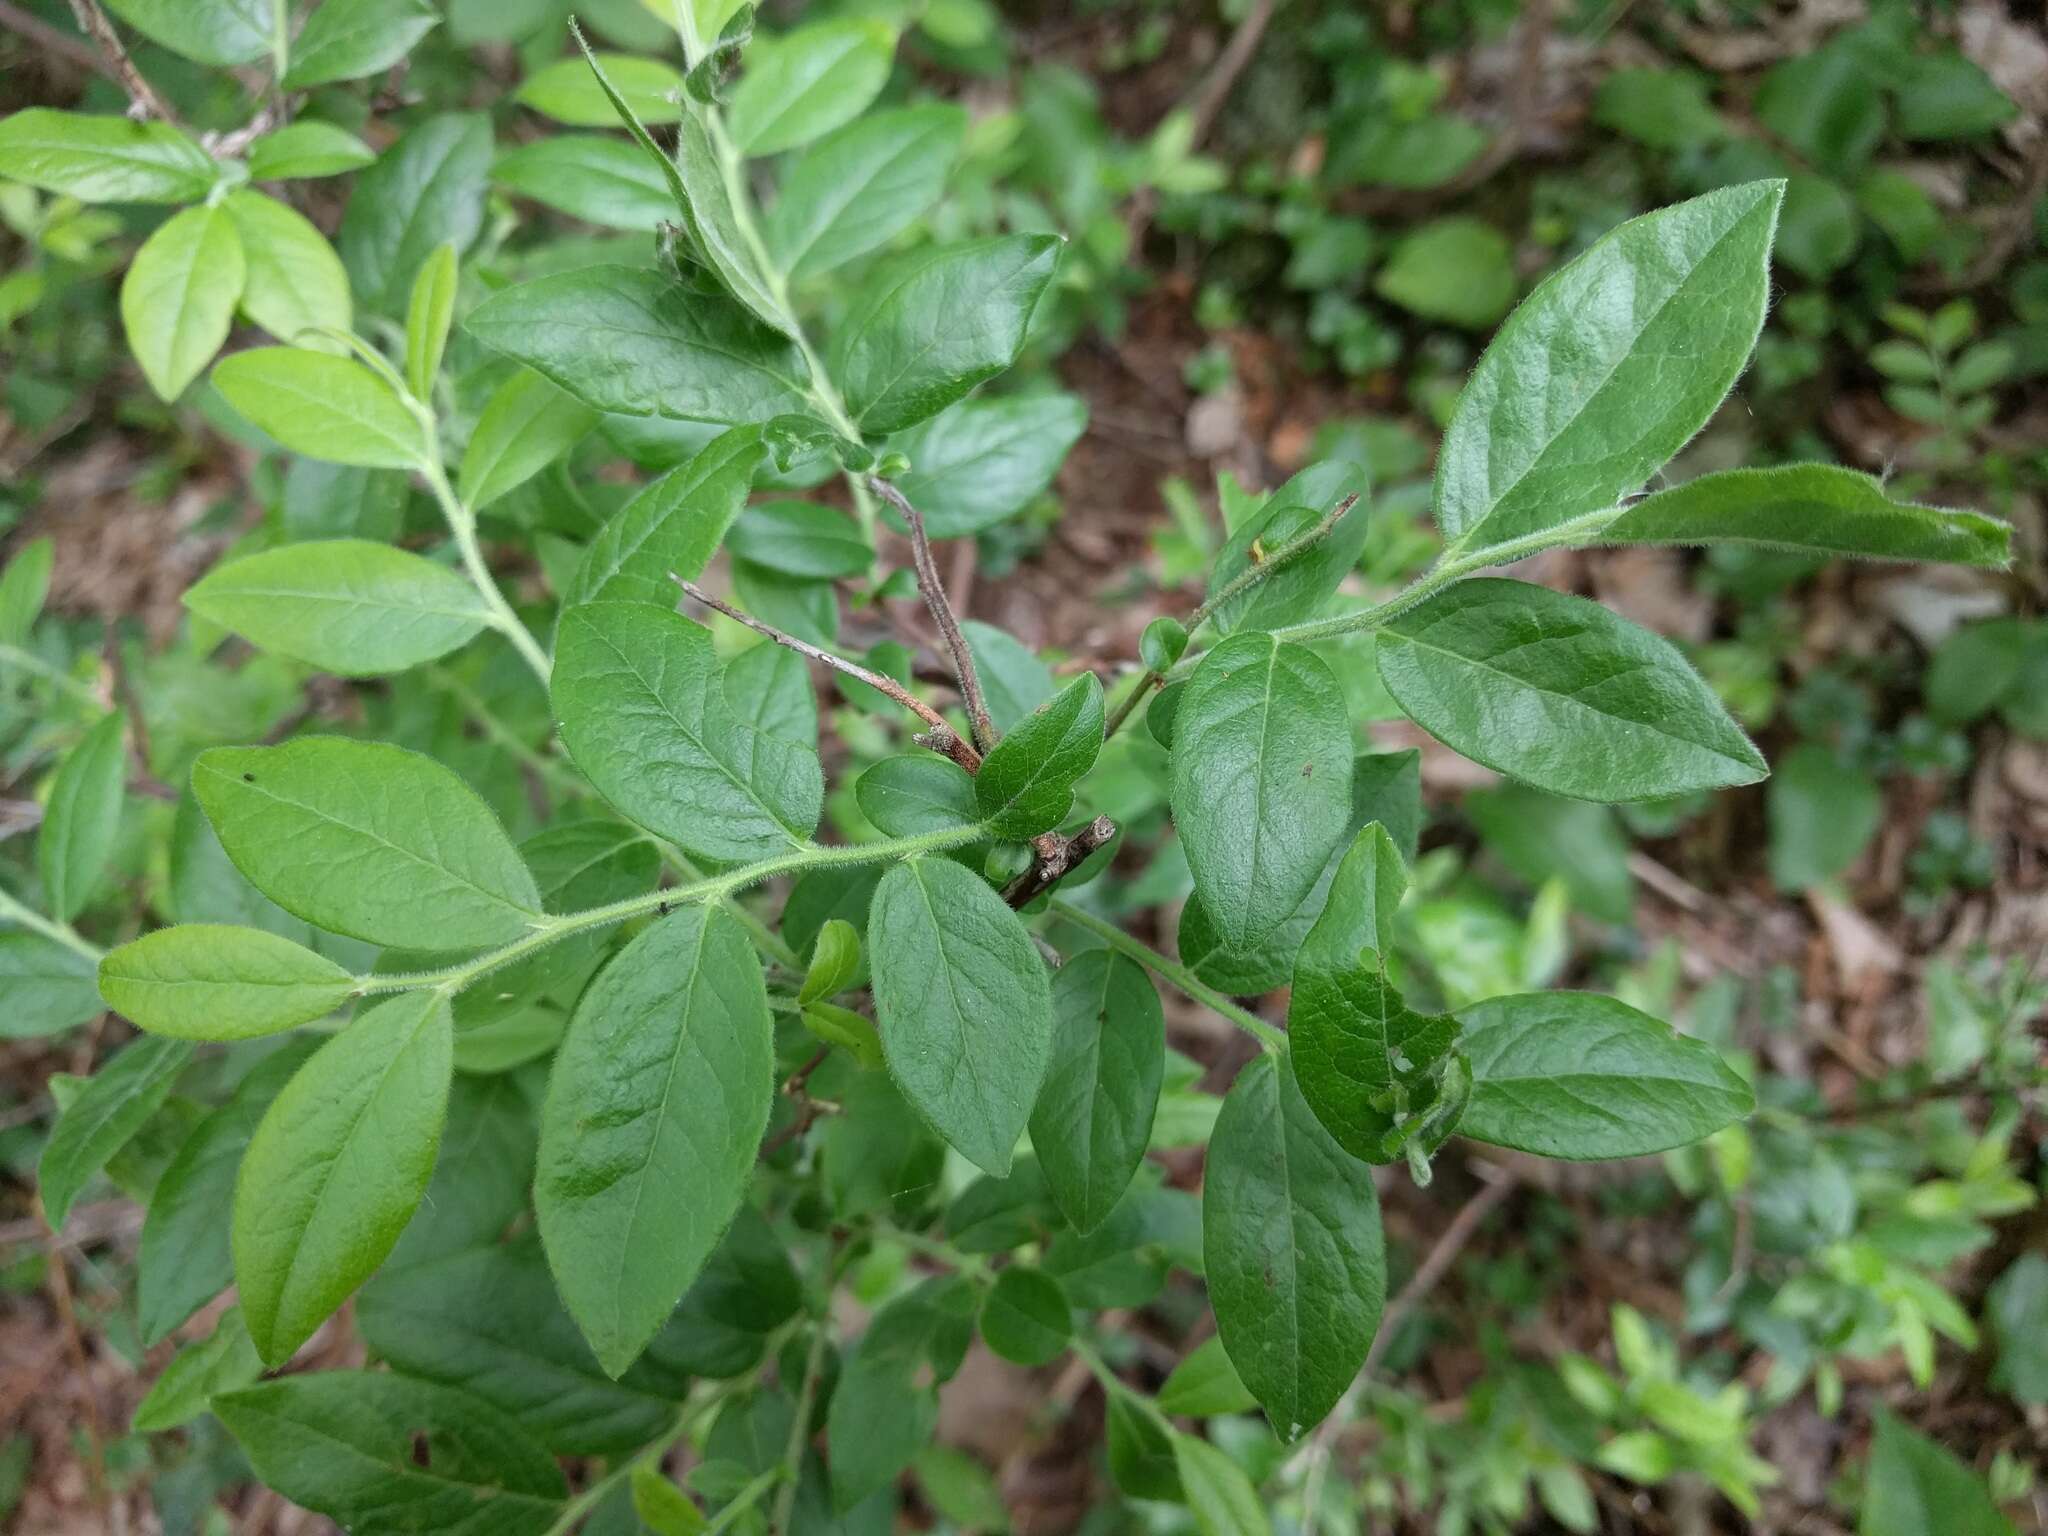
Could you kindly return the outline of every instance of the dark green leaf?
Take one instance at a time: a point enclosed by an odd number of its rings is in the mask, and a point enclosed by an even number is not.
[[[358,178],[341,225],[338,243],[356,298],[368,308],[390,315],[401,314],[419,269],[444,242],[465,251],[482,227],[484,198],[493,150],[489,119],[477,114],[451,114],[428,118],[411,129]]]
[[[733,94],[729,113],[732,136],[740,149],[751,155],[768,155],[799,146],[855,118],[875,98],[888,76],[895,43],[894,33],[880,21],[848,16],[811,23],[774,40],[759,39],[747,54],[747,72]]]
[[[271,53],[276,24],[270,0],[107,0],[106,8],[153,41],[196,62],[221,68],[252,62]]]
[[[1104,713],[1100,680],[1091,671],[1076,680],[1011,728],[991,750],[973,780],[977,808],[995,835],[1020,841],[1057,827],[1073,808],[1073,788],[1093,766],[1103,745]]]
[[[980,1321],[981,1334],[992,1352],[1001,1358],[1026,1367],[1045,1365],[1062,1354],[1072,1333],[1071,1307],[1059,1282],[1038,1269],[1012,1265],[1002,1270],[984,1303]]]
[[[1233,1368],[1220,1336],[1211,1336],[1178,1363],[1158,1391],[1158,1406],[1167,1414],[1195,1417],[1242,1413],[1258,1405]]]
[[[1951,1452],[1879,1408],[1864,1487],[1858,1536],[2016,1536],[2015,1529],[1998,1509],[1981,1477]]]
[[[45,1217],[52,1229],[60,1229],[77,1195],[138,1132],[164,1103],[193,1052],[189,1042],[145,1037],[131,1041],[84,1081],[58,1117],[41,1154],[36,1176]]]
[[[719,908],[693,907],[675,913],[638,936],[601,972],[580,1001],[555,1066],[544,1111],[534,1200],[558,1288],[607,1374],[621,1376],[646,1346],[701,1269],[738,1207],[752,1172],[773,1093],[773,1032],[760,965],[736,919]]]
[[[398,63],[440,20],[433,7],[421,0],[323,0],[292,41],[290,62],[281,84],[294,91],[330,82],[362,78]]]
[[[770,253],[779,268],[798,279],[815,276],[886,243],[937,201],[965,134],[966,114],[953,105],[928,105],[868,115],[809,147],[782,175],[775,204],[762,231]]]
[[[1560,798],[1520,785],[1510,784],[1468,795],[1463,807],[1490,849],[1515,875],[1537,887],[1554,878],[1563,882],[1577,911],[1610,924],[1627,925],[1633,921],[1635,888],[1628,864],[1630,849],[1627,836],[1615,812],[1598,804]]]
[[[26,1039],[55,1034],[96,1017],[105,1008],[97,989],[94,961],[87,955],[43,935],[25,931],[0,932],[0,992],[7,1000],[7,1008],[0,1015],[0,1039]]]
[[[1785,891],[1803,891],[1839,876],[1855,864],[1876,835],[1885,817],[1885,799],[1881,786],[1865,770],[1843,763],[1829,747],[1806,741],[1785,754],[1768,789],[1769,862],[1773,883]]]
[[[1007,731],[1058,690],[1050,670],[1022,643],[998,628],[970,619],[960,625],[981,679],[992,722],[998,731]]]
[[[231,1307],[222,1313],[209,1337],[185,1346],[172,1358],[135,1411],[131,1427],[138,1433],[157,1433],[184,1425],[206,1411],[213,1395],[248,1386],[261,1376],[263,1368],[238,1307]]]
[[[911,468],[895,480],[902,493],[919,510],[933,539],[964,537],[984,531],[1020,511],[1048,489],[1067,454],[1088,425],[1086,402],[1066,393],[1023,396],[965,400],[893,438],[890,446],[910,459]],[[893,525],[905,528],[899,513],[885,503],[882,514]]]
[[[1241,1467],[1225,1452],[1210,1442],[1176,1432],[1171,1436],[1175,1461],[1184,1496],[1202,1536],[1269,1536],[1272,1526],[1256,1491]]]
[[[726,542],[732,553],[755,564],[797,578],[834,579],[864,574],[874,562],[874,549],[847,514],[833,508],[800,501],[775,501],[743,509]]]
[[[1329,461],[1305,469],[1268,497],[1262,510],[1239,524],[1216,560],[1209,584],[1211,597],[1256,563],[1269,558],[1283,546],[1313,529],[1349,495],[1359,498],[1356,505],[1320,541],[1235,598],[1218,605],[1212,617],[1218,632],[1276,629],[1313,616],[1357,564],[1369,530],[1368,480],[1363,467],[1344,461]]]
[[[51,781],[37,842],[37,861],[45,906],[54,918],[67,922],[87,905],[104,875],[118,833],[127,765],[124,718],[118,711],[102,717],[62,759]]]
[[[607,522],[591,543],[563,599],[565,607],[599,600],[627,600],[672,607],[677,596],[670,572],[689,580],[700,576],[744,506],[752,479],[765,454],[757,428],[737,427],[718,434],[694,456],[649,484]]]
[[[503,188],[586,222],[627,230],[652,231],[676,216],[676,205],[661,171],[637,146],[592,134],[564,134],[534,141],[502,155],[492,167],[492,180]]]
[[[864,771],[853,786],[862,813],[878,830],[892,837],[910,836],[947,827],[974,825],[978,821],[974,779],[951,760],[923,752],[886,758]]]
[[[877,1312],[847,1362],[829,1408],[827,1431],[834,1507],[843,1513],[892,1481],[931,1439],[939,1417],[937,1393],[920,1378],[948,1333],[972,1316],[973,1295],[958,1277],[929,1280]]]
[[[1046,1181],[1065,1216],[1078,1232],[1099,1228],[1124,1196],[1149,1142],[1161,1084],[1164,1055],[1164,1013],[1149,977],[1135,962],[1106,950],[1089,950],[1058,969],[1052,982],[1053,1032],[1051,1063],[1029,1124]]]

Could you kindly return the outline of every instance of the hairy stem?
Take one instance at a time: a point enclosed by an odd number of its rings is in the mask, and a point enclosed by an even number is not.
[[[654,911],[725,900],[737,892],[771,878],[820,868],[853,866],[902,859],[972,843],[988,834],[979,824],[946,828],[897,839],[840,847],[808,846],[682,886],[659,890],[590,909],[539,920],[530,933],[469,960],[435,970],[386,974],[365,974],[355,978],[358,996],[432,988],[454,994],[491,972],[579,932],[613,925]]]
[[[421,472],[432,490],[455,539],[468,575],[491,613],[491,626],[505,635],[545,689],[552,678],[549,658],[508,602],[485,563],[477,537],[475,514],[456,495],[437,456],[430,456],[422,461]]]
[[[1050,910],[1061,918],[1098,936],[1111,948],[1131,958],[1180,991],[1259,1040],[1269,1050],[1283,1049],[1286,1043],[1285,1033],[1243,1008],[1218,991],[1199,980],[1187,967],[1166,957],[1118,927],[1057,896],[1050,901]]]

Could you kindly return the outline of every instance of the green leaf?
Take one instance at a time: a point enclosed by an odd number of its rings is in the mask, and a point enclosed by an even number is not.
[[[1001,1270],[982,1307],[980,1330],[990,1350],[1000,1358],[1027,1367],[1045,1365],[1063,1353],[1072,1334],[1071,1307],[1059,1282],[1036,1268],[1013,1265]]]
[[[1511,246],[1499,229],[1481,219],[1462,215],[1433,220],[1408,233],[1396,246],[1374,281],[1374,291],[1381,297],[1428,320],[1440,321],[1478,332],[1491,328],[1513,305],[1517,286]]]
[[[435,247],[421,263],[409,293],[404,336],[404,374],[409,391],[421,402],[431,401],[450,331],[459,283],[459,258],[454,244],[445,242]]]
[[[1078,1232],[1089,1233],[1100,1227],[1125,1195],[1149,1144],[1163,1073],[1165,1039],[1163,1011],[1149,976],[1132,960],[1099,948],[1075,956],[1055,973],[1051,988],[1053,1019],[1051,1062],[1030,1119],[1031,1138],[1047,1184],[1063,1215]]]
[[[249,63],[270,54],[273,42],[273,8],[269,0],[107,0],[106,8],[155,42],[196,62],[218,68]]]
[[[1595,98],[1593,120],[1652,149],[1671,151],[1692,149],[1727,136],[1728,129],[1711,105],[1712,80],[1688,69],[1629,68],[1613,71],[1602,80]]]
[[[385,1264],[387,1273],[498,1240],[527,1210],[538,1137],[532,1080],[517,1073],[478,1077],[461,1074],[460,1068],[451,1088],[443,1143],[426,1197]],[[459,1034],[455,1054],[462,1053]]]
[[[280,516],[283,531],[289,541],[308,541],[327,538],[358,537],[386,543],[394,541],[402,530],[410,491],[409,478],[403,471],[366,469],[325,463],[315,459],[295,458],[285,474]]]
[[[221,1218],[232,1206],[236,1177],[251,1137],[272,1100],[315,1050],[312,1040],[294,1040],[263,1057],[237,1083],[227,1101],[200,1121],[179,1146],[152,1193],[142,1231],[138,1266],[137,1309],[144,1344],[154,1346],[233,1282],[229,1223]]]
[[[862,973],[863,964],[859,934],[852,924],[840,919],[830,919],[822,926],[814,943],[812,954],[798,997],[799,1005],[806,1005],[830,998],[856,985]]]
[[[96,116],[32,107],[0,120],[0,175],[51,193],[89,203],[183,203],[201,201],[219,178],[220,167],[205,151],[171,126],[155,121],[136,122],[120,116]]]
[[[479,510],[517,488],[576,445],[598,423],[599,413],[556,388],[538,373],[522,368],[496,390],[482,412],[464,452],[458,479],[458,496],[473,510]]]
[[[1050,990],[1043,961],[1019,918],[979,877],[951,859],[916,859],[894,866],[877,886],[868,926],[877,1018],[891,1074],[910,1102],[941,1135],[974,1164],[999,1177],[1005,1175],[1046,1071],[1052,1026]]]
[[[1176,1463],[1171,1429],[1134,1393],[1114,1391],[1107,1394],[1105,1434],[1107,1463],[1112,1481],[1124,1493],[1135,1498],[1182,1501],[1185,1493]]]
[[[315,328],[347,331],[352,313],[347,275],[340,260],[316,227],[305,217],[279,201],[248,190],[232,193],[223,205],[238,235],[246,271],[238,302],[242,314],[281,341],[289,342]],[[337,344],[311,336],[305,344],[325,349]]]
[[[794,343],[763,325],[739,303],[696,291],[659,273],[620,266],[596,266],[544,277],[495,293],[468,316],[464,327],[482,343],[538,371],[587,404],[609,413],[730,425],[803,411],[808,403],[809,370]]]
[[[927,247],[895,263],[867,283],[835,335],[831,372],[845,395],[847,407],[866,433],[883,434],[899,431],[936,414],[1014,362],[1023,345],[1033,311],[1054,276],[1063,242],[1057,235],[1012,235]]]
[[[1950,140],[1988,134],[2015,119],[2019,109],[1978,63],[1953,48],[1906,58],[1896,90],[1897,128],[1900,138],[1917,142]]]
[[[1885,798],[1881,785],[1866,771],[1840,761],[1832,749],[1815,742],[1804,742],[1783,755],[1767,793],[1768,861],[1774,885],[1787,892],[1804,891],[1843,874],[1863,855],[1884,822]]]
[[[36,851],[45,907],[54,918],[67,923],[89,903],[105,872],[119,828],[127,763],[124,718],[119,712],[103,716],[61,760],[50,782]]]
[[[1703,426],[1733,385],[1757,340],[1768,298],[1768,257],[1784,185],[1766,181],[1726,188],[1625,223],[1540,284],[1500,331],[1470,376],[1447,429],[1436,472],[1435,511],[1444,533],[1474,549],[1537,532],[1605,507],[1636,490]]]
[[[895,479],[899,489],[923,514],[930,537],[940,539],[971,536],[1006,520],[1046,492],[1064,459],[1087,426],[1087,405],[1068,393],[965,400],[892,439],[891,447],[910,458],[912,469]],[[908,531],[899,514],[885,503],[882,515],[901,531]]]
[[[257,138],[250,146],[248,164],[252,181],[317,178],[340,174],[366,167],[376,159],[376,152],[354,135],[330,123],[309,120],[294,123]]]
[[[1370,1168],[1344,1151],[1316,1119],[1293,1080],[1271,1054],[1261,1054],[1240,1071],[1226,1098],[1211,1141],[1202,1197],[1203,1255],[1212,1308],[1232,1363],[1283,1439],[1290,1441],[1326,1416],[1358,1373],[1379,1322],[1386,1287],[1382,1231]]]
[[[593,72],[592,64],[580,56],[557,60],[529,75],[514,94],[514,100],[571,127],[614,128],[618,122],[612,102]],[[666,124],[679,122],[683,115],[680,100],[684,78],[674,67],[658,60],[617,53],[598,53],[593,60],[642,123]]]
[[[1255,1488],[1239,1465],[1217,1446],[1196,1437],[1174,1432],[1172,1436],[1173,1457],[1185,1500],[1194,1515],[1196,1528],[1204,1536],[1270,1536],[1272,1526]]]
[[[812,23],[774,40],[757,40],[747,57],[747,71],[733,92],[729,113],[731,133],[740,150],[751,155],[768,155],[797,147],[856,118],[871,103],[887,79],[895,46],[895,33],[881,22],[848,16]]]
[[[781,176],[776,202],[766,217],[762,235],[775,265],[796,280],[813,277],[886,244],[937,202],[964,138],[967,117],[953,105],[926,105],[866,115],[808,148]]]
[[[1879,1408],[1863,1492],[1859,1536],[2015,1536],[2015,1528],[1998,1509],[1982,1479],[1957,1456]]]
[[[1634,921],[1635,885],[1628,863],[1631,851],[1628,837],[1615,811],[1602,805],[1557,797],[1509,782],[1497,788],[1466,795],[1463,808],[1487,846],[1517,877],[1537,888],[1554,879],[1562,881],[1577,912],[1623,927]]]
[[[93,960],[75,949],[37,933],[25,931],[0,932],[0,995],[6,996],[8,1007],[0,1015],[0,1040],[36,1038],[56,1034],[97,1017],[106,1007],[98,995]]]
[[[1641,800],[1755,782],[1769,772],[1764,760],[1705,684],[1670,643],[1586,599],[1506,579],[1465,580],[1390,621],[1376,636],[1379,675],[1406,714],[1430,733],[1472,760],[1552,793],[1599,801]]]
[[[1777,263],[1812,281],[1819,283],[1848,263],[1861,245],[1862,229],[1854,202],[1840,184],[1822,176],[1795,172],[1788,179],[1774,250]]]
[[[41,1154],[36,1175],[45,1217],[52,1230],[61,1228],[77,1195],[163,1106],[194,1048],[182,1041],[145,1037],[129,1042],[82,1083],[59,1115]]]
[[[1178,1363],[1158,1390],[1157,1403],[1162,1412],[1177,1416],[1202,1417],[1247,1412],[1258,1405],[1232,1366],[1220,1336],[1211,1336]]]
[[[861,812],[880,831],[891,837],[911,836],[944,828],[975,825],[979,818],[974,779],[952,761],[927,752],[886,757],[861,773],[853,788]]]
[[[426,0],[323,0],[292,41],[290,62],[281,83],[289,90],[302,90],[317,85],[366,77],[398,63],[440,20]]]
[[[759,730],[816,751],[818,742],[818,709],[806,661],[796,653],[766,640],[754,643],[725,663],[723,682],[727,700],[740,717]]]
[[[630,1494],[634,1516],[655,1536],[695,1536],[709,1525],[702,1511],[690,1497],[657,1470],[643,1463],[633,1467],[630,1482]]]
[[[214,1410],[238,1440],[260,1479],[288,1499],[368,1536],[542,1536],[553,1527],[568,1491],[561,1473],[549,1453],[511,1418],[465,1392],[377,1371],[319,1371],[269,1381],[214,1399]]]
[[[552,695],[564,743],[579,768],[621,813],[697,857],[736,862],[765,858],[805,845],[822,809],[824,777],[815,751],[745,723],[728,703],[708,630],[673,612],[642,603],[584,603],[567,611],[559,632]]]
[[[430,1179],[442,1132],[452,1070],[453,1023],[447,998],[436,992],[400,994],[369,1009],[310,1057],[272,1102],[252,1136],[236,1183],[232,1231],[235,1279],[249,1332],[267,1366],[280,1367],[384,1261],[417,1207]]]
[[[671,1422],[688,1385],[685,1375],[648,1357],[614,1381],[599,1365],[558,1296],[540,1242],[530,1233],[511,1242],[474,1247],[400,1269],[390,1266],[364,1289],[356,1309],[356,1321],[369,1350],[401,1372],[468,1391],[512,1416],[555,1454],[618,1456],[656,1439]]]
[[[1214,564],[1208,587],[1211,598],[1252,566],[1256,545],[1260,561],[1314,528],[1349,495],[1359,500],[1324,538],[1248,590],[1216,607],[1212,619],[1219,633],[1279,628],[1315,615],[1346,576],[1357,567],[1369,530],[1369,484],[1365,469],[1354,463],[1335,459],[1306,468],[1269,496],[1259,512],[1238,524]]]
[[[1882,480],[1854,471],[1821,464],[1798,464],[1769,469],[1733,469],[1705,475],[1632,504],[1599,532],[1602,542],[1679,544],[1739,543],[1820,553],[1906,561],[1936,561],[1998,567],[2010,561],[2010,527],[1982,514],[1897,502],[1886,494]]]
[[[1020,841],[1057,827],[1073,809],[1073,787],[1092,769],[1103,745],[1104,713],[1100,680],[1091,672],[1078,678],[1007,732],[988,754],[973,782],[980,817],[996,836]]]
[[[607,227],[650,232],[677,215],[676,204],[661,170],[636,146],[591,134],[564,134],[528,143],[501,156],[492,168],[492,180],[501,187],[570,216]]]
[[[1996,1343],[1997,1359],[1990,1376],[1991,1384],[2026,1408],[2048,1403],[2048,1259],[2036,1251],[2018,1256],[1988,1289],[1986,1316]]]
[[[424,462],[430,450],[421,424],[381,377],[354,359],[290,347],[262,347],[234,354],[214,367],[213,382],[232,407],[289,450],[332,462],[374,468],[416,468]]]
[[[994,1476],[979,1459],[954,1447],[935,1443],[924,1448],[914,1460],[919,1487],[941,1518],[964,1531],[1000,1531],[1008,1528],[1009,1517]]]
[[[427,935],[449,950],[503,943],[529,934],[541,919],[541,903],[534,881],[487,804],[439,761],[395,746],[329,737],[302,737],[274,747],[209,749],[193,765],[193,789],[231,861],[256,887],[287,911],[319,927],[382,945],[408,947]]]
[[[372,676],[402,671],[461,647],[490,622],[491,614],[472,583],[446,566],[388,545],[355,538],[288,543],[214,568],[186,592],[184,602],[194,613],[249,640],[252,644],[342,676]]]
[[[962,1280],[952,1277],[931,1279],[877,1311],[846,1363],[828,1409],[827,1432],[834,1508],[844,1513],[889,1484],[931,1440],[938,1420],[938,1396],[924,1372],[929,1362],[940,1379],[952,1374],[937,1357],[963,1347],[968,1340],[960,1325],[971,1323],[973,1296]]]
[[[621,1376],[664,1322],[714,1249],[746,1192],[773,1096],[773,1031],[761,969],[737,920],[718,907],[689,907],[640,934],[601,972],[580,1001],[554,1068],[543,1113],[534,1201],[557,1286],[607,1374]]]
[[[1340,686],[1326,664],[1312,652],[1259,632],[1223,640],[1202,659],[1180,700],[1172,752],[1170,797],[1178,832],[1206,912],[1227,946],[1242,951],[1284,921],[1313,887],[1345,833],[1350,797],[1352,742]]]
[[[1457,1022],[1447,1015],[1420,1013],[1410,1007],[1385,973],[1393,939],[1393,915],[1406,887],[1406,873],[1386,831],[1375,823],[1362,830],[1339,866],[1326,903],[1295,961],[1288,1016],[1291,1067],[1301,1094],[1332,1137],[1350,1154],[1367,1162],[1386,1163],[1397,1158],[1416,1127],[1416,1118],[1440,1107],[1440,1083],[1458,1035]]]
[[[591,542],[563,598],[564,609],[586,602],[627,600],[672,608],[677,597],[670,573],[692,580],[701,575],[746,502],[753,476],[766,454],[757,428],[740,426],[718,434],[692,458],[651,482],[608,521]]]
[[[28,638],[46,603],[54,562],[55,543],[53,538],[45,536],[23,542],[0,571],[0,645],[19,646]]]
[[[153,390],[164,400],[176,399],[213,357],[226,338],[244,284],[245,258],[234,220],[225,208],[208,205],[183,210],[165,221],[140,248],[121,285],[120,309],[129,346]]]
[[[971,619],[962,621],[961,629],[981,678],[991,718],[998,731],[1007,731],[1056,692],[1057,686],[1049,669],[1030,649],[1000,629]]]
[[[373,311],[396,316],[404,307],[417,273],[441,244],[452,244],[458,252],[466,249],[482,227],[484,201],[493,147],[489,120],[480,114],[446,114],[421,121],[381,155],[357,180],[340,228],[339,247],[357,299]]]
[[[1724,1064],[1717,1051],[1614,999],[1589,993],[1549,992],[1490,999],[1458,1011],[1462,1048],[1471,1065],[1474,1088],[1458,1132],[1468,1137],[1546,1156],[1582,1160],[1641,1156],[1697,1141],[1750,1113],[1755,1100],[1747,1084]]]
[[[726,539],[726,546],[733,555],[788,576],[819,581],[864,575],[874,563],[874,549],[851,518],[836,508],[800,501],[774,501],[743,508]]]
[[[183,924],[151,932],[110,952],[99,965],[99,985],[108,1005],[151,1033],[192,1040],[236,1040],[272,1033],[320,1018],[338,1008],[355,989],[354,978],[334,962],[298,944],[261,929],[213,924]]]
[[[757,263],[751,242],[743,235],[719,155],[698,115],[687,113],[680,124],[674,163],[684,193],[680,206],[694,255],[708,263],[724,288],[770,329],[794,336],[794,324]]]
[[[261,1376],[263,1368],[238,1307],[230,1307],[221,1314],[208,1338],[185,1346],[170,1361],[136,1409],[131,1426],[136,1433],[157,1433],[184,1425],[207,1411],[212,1396],[251,1385]]]

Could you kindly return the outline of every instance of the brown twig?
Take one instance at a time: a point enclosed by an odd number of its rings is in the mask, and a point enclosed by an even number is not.
[[[138,121],[154,116],[168,124],[179,125],[178,117],[135,66],[115,30],[96,0],[69,0],[70,8],[81,29],[90,37],[111,69],[111,77],[119,82],[130,98],[129,117]]]
[[[1003,893],[1004,902],[1019,910],[1050,889],[1116,835],[1116,825],[1107,815],[1100,815],[1069,838],[1048,832],[1032,840],[1037,856],[1032,867],[1017,878]]]
[[[0,0],[0,26],[17,33],[48,53],[60,57],[119,83],[121,78],[98,51],[5,0]]]
[[[897,487],[880,476],[869,475],[866,482],[870,490],[893,506],[903,517],[909,529],[919,587],[952,660],[976,745],[984,754],[994,744],[995,734],[974,662],[941,582],[922,515]]]
[[[727,603],[695,584],[671,571],[670,575],[685,595],[746,626],[774,642],[870,686],[917,715],[931,728],[913,738],[920,743],[951,758],[970,774],[978,771],[982,759],[972,744],[963,740],[933,707],[913,695],[892,678],[799,639]]]

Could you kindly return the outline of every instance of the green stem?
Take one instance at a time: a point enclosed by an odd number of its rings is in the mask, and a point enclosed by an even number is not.
[[[485,563],[478,540],[474,513],[457,497],[437,457],[422,462],[420,471],[432,490],[455,539],[469,577],[491,613],[491,625],[506,636],[546,690],[551,678],[551,662],[531,633],[510,606]]]
[[[20,902],[5,891],[0,889],[0,921],[11,922],[40,934],[68,948],[97,965],[106,952],[88,941],[69,924],[46,916]]]
[[[719,1385],[698,1402],[686,1404],[667,1428],[652,1442],[608,1472],[580,1494],[566,1503],[557,1519],[543,1536],[565,1536],[621,1482],[627,1479],[641,1465],[657,1465],[669,1449],[728,1398],[752,1386],[758,1375],[758,1371]]]
[[[770,959],[790,970],[800,973],[805,969],[803,961],[778,934],[758,916],[736,900],[727,897],[722,903],[748,932],[757,949]],[[661,843],[662,858],[687,882],[696,882],[706,878],[703,871],[678,849]]]
[[[0,663],[20,667],[41,677],[94,707],[104,709],[106,704],[88,685],[64,672],[34,653],[13,645],[0,644]]]
[[[810,1438],[810,1422],[821,1377],[830,1320],[828,1296],[825,1317],[813,1321],[809,1346],[795,1415],[779,1466],[781,1483],[771,1514],[767,1536],[785,1536],[789,1529],[802,1468],[803,1451]]]
[[[1286,1048],[1286,1034],[1243,1008],[1197,978],[1191,971],[1106,921],[1064,899],[1053,897],[1049,906],[1055,915],[1100,937],[1111,948],[1125,954],[1192,999],[1203,1004],[1260,1041],[1265,1048],[1276,1051]]]
[[[941,829],[904,838],[842,847],[808,846],[679,887],[659,890],[583,911],[540,919],[528,935],[459,964],[428,971],[356,976],[356,994],[369,995],[432,988],[453,994],[487,974],[579,932],[616,924],[660,909],[720,901],[743,889],[778,875],[896,860],[967,844],[989,835],[979,824]]]
[[[426,680],[448,694],[479,727],[492,742],[530,768],[564,797],[579,799],[595,798],[595,790],[560,760],[532,747],[498,717],[481,697],[463,680],[442,667],[429,665],[421,670]]]

